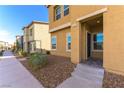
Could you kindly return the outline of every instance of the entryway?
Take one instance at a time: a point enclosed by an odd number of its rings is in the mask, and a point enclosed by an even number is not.
[[[82,35],[82,43],[81,41],[82,45],[81,43],[82,47],[82,62],[84,63],[93,66],[91,65],[98,67],[102,67],[103,65],[103,36],[104,38],[103,33],[103,15],[101,14],[96,16],[95,16],[88,19],[82,21],[81,23],[82,33],[81,31]]]
[[[89,32],[87,32],[87,58],[90,58],[91,56],[91,33]]]

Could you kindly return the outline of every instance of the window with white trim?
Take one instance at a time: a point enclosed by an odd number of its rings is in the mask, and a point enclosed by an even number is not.
[[[65,16],[69,14],[69,5],[64,5],[64,16]]]
[[[55,9],[55,20],[57,20],[61,18],[61,6],[56,6]]]
[[[57,44],[56,36],[52,36],[51,40],[52,48],[52,49],[56,49],[56,42]]]
[[[67,50],[71,50],[71,37],[70,33],[67,33],[66,39],[67,45],[66,44]]]
[[[93,50],[103,50],[103,33],[101,32],[99,33],[93,34]]]

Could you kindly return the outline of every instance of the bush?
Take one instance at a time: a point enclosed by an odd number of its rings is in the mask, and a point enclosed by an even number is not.
[[[20,56],[22,56],[22,52],[24,51],[20,50],[18,52],[19,57]]]
[[[28,56],[28,53],[23,51],[22,49],[19,49],[17,52],[18,55],[21,56],[25,57]]]
[[[28,53],[23,51],[22,54],[23,58],[24,57],[28,56]]]
[[[44,55],[40,53],[34,53],[36,54],[32,54],[30,57],[29,64],[33,69],[34,70],[35,70],[39,69],[43,67],[48,63],[47,56],[48,55]]]

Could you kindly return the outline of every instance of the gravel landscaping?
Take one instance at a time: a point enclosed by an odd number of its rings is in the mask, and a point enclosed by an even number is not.
[[[58,85],[71,76],[71,71],[72,73],[75,67],[75,65],[74,64],[70,62],[70,58],[68,58],[57,56],[48,55],[48,64],[44,67],[40,69],[34,71],[29,65],[28,63],[28,59],[24,60],[21,61],[22,64],[36,77],[41,83],[44,87],[51,88],[57,87]]]
[[[112,73],[105,71],[103,82],[103,87],[106,88],[124,88],[124,76],[113,73]]]

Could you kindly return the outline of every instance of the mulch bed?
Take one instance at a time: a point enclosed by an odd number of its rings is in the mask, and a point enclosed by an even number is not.
[[[103,82],[103,87],[106,88],[124,88],[124,76],[113,73],[105,71]]]
[[[58,85],[71,76],[71,71],[72,73],[75,67],[75,64],[74,64],[70,62],[70,58],[68,58],[57,56],[48,55],[48,64],[44,67],[41,69],[34,71],[32,69],[28,64],[28,60],[21,61],[22,64],[36,77],[41,83],[44,87],[51,88],[57,87]]]

